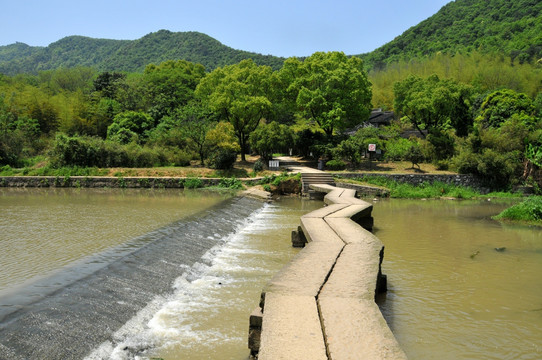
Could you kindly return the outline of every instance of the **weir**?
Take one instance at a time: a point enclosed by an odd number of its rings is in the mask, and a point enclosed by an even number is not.
[[[298,246],[306,241],[303,248],[290,263],[277,273],[262,291],[260,306],[250,317],[249,342],[251,354],[261,360],[294,359],[406,359],[406,355],[397,342],[375,302],[376,293],[386,290],[386,278],[381,272],[384,247],[381,241],[370,232],[374,221],[371,215],[372,205],[355,197],[356,191],[323,184],[310,184],[311,189],[326,194],[324,201],[327,206],[302,216],[300,230],[292,236],[293,243]]]
[[[206,263],[202,256],[214,247],[224,243],[225,236],[233,233],[265,205],[262,201],[241,197],[235,197],[224,201],[210,209],[161,228],[142,236],[140,243],[147,244],[110,262],[97,271],[69,284],[65,284],[47,293],[36,293],[31,302],[24,304],[0,297],[0,359],[24,360],[29,359],[82,359],[105,344],[122,352],[122,358],[134,358],[153,346],[151,339],[143,339],[134,343],[126,342],[124,337],[131,334],[114,334],[123,327],[131,329],[130,321],[138,316],[152,316],[154,312],[142,314],[148,307],[151,312],[154,303],[167,297],[171,292],[175,281],[185,272],[190,280],[190,269],[198,262]],[[136,323],[134,331],[139,331]],[[106,355],[97,358],[110,358]]]

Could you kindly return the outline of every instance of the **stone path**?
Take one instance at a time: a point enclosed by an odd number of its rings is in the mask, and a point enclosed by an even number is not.
[[[262,292],[261,310],[252,314],[260,318],[258,322],[251,317],[251,325],[257,323],[259,330],[252,326],[250,333],[252,337],[249,341],[253,355],[259,352],[258,360],[297,359],[327,360],[358,359],[406,359],[406,355],[399,346],[374,300],[375,294],[385,288],[385,279],[380,270],[383,253],[383,243],[367,230],[372,228],[372,205],[355,197],[355,190],[339,188],[324,184],[314,185],[310,188],[327,194],[323,200],[328,206],[304,215],[301,219],[302,236],[307,242],[305,246],[268,284]]]

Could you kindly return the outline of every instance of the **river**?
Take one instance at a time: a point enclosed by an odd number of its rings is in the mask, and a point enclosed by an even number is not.
[[[248,314],[257,306],[262,287],[297,251],[290,246],[290,233],[298,225],[300,216],[321,206],[320,202],[286,198],[272,204],[211,191],[83,189],[1,189],[0,194],[0,242],[5,246],[0,262],[4,272],[0,288],[0,359],[139,359],[154,358],[177,359],[247,359]]]
[[[396,337],[410,359],[537,359],[542,359],[542,228],[518,225],[505,225],[490,219],[511,203],[499,201],[385,200],[376,203],[374,209],[375,233],[385,244],[383,270],[388,276],[388,291],[380,307]]]
[[[298,251],[290,247],[290,232],[298,226],[300,216],[322,206],[322,202],[287,197],[270,204],[210,191],[87,189],[0,189],[0,240],[3,250],[0,262],[0,358],[19,359],[220,359],[247,359],[248,315],[257,304],[264,284]],[[511,202],[391,200],[374,202],[375,233],[386,245],[383,270],[388,276],[389,291],[378,300],[383,314],[410,359],[541,359],[542,353],[542,231],[535,227],[503,225],[490,219]]]

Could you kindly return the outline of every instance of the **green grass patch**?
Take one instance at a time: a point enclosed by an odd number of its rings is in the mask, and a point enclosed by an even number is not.
[[[8,165],[7,165],[0,168],[0,176],[57,176],[61,177],[70,176],[103,176],[107,175],[108,171],[107,169],[100,169],[96,167],[77,167],[79,166],[69,167],[53,168],[48,166],[37,168],[28,168],[28,167],[17,169],[12,168]]]
[[[438,182],[429,183],[425,181],[421,186],[416,186],[406,183],[404,183],[382,177],[372,176],[368,176],[355,180],[365,183],[382,187],[389,189],[391,198],[408,198],[412,199],[448,197],[462,199],[471,199],[482,196],[479,192],[471,188]]]
[[[286,172],[284,172],[279,175],[273,174],[274,175],[265,176],[257,183],[261,185],[268,184],[270,184],[275,186],[279,186],[281,182],[288,180],[294,179],[295,180],[301,181],[301,173],[293,174],[289,174]]]
[[[542,196],[534,196],[528,198],[521,202],[506,209],[499,214],[493,217],[493,219],[503,221],[508,221],[526,223],[542,226]]]
[[[219,183],[217,187],[224,188],[225,188],[237,190],[242,189],[244,188],[243,184],[239,179],[232,177],[230,178],[222,178]]]

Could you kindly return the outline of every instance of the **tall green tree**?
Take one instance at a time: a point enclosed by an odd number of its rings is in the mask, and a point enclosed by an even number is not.
[[[130,111],[117,114],[113,120],[113,123],[107,128],[107,139],[118,142],[122,144],[127,144],[127,143],[140,141],[146,139],[150,130],[154,127],[154,120],[148,114],[140,112]]]
[[[228,121],[232,125],[239,143],[242,161],[246,161],[246,156],[250,134],[257,128],[261,119],[269,115],[272,105],[269,99],[269,89],[271,84],[272,74],[271,68],[267,66],[258,66],[251,60],[243,60],[238,64],[216,69],[201,80],[196,90],[196,95],[209,104],[210,108],[217,114],[220,120]]]
[[[281,124],[274,121],[268,124],[262,124],[251,134],[250,139],[252,149],[256,151],[262,158],[266,162],[270,160],[274,152],[282,152],[293,146],[293,133],[287,125]]]
[[[348,58],[343,52],[318,52],[301,62],[295,59],[289,59],[281,71],[285,78],[291,77],[291,82],[287,90],[290,97],[295,97],[299,113],[307,120],[316,122],[325,132],[330,139],[335,131],[355,126],[367,120],[371,110],[371,85],[364,70],[362,60],[356,57]]]
[[[207,134],[216,124],[210,111],[207,106],[199,102],[194,101],[181,109],[177,115],[180,121],[182,134],[190,140],[189,145],[192,149],[198,153],[202,165],[204,165],[204,161],[208,151]]]
[[[169,60],[158,65],[150,64],[146,66],[142,80],[146,89],[146,96],[149,108],[148,111],[154,119],[158,121],[163,117],[167,115],[171,115],[176,108],[186,105],[194,96],[194,91],[196,87],[205,74],[205,70],[203,65],[183,60]]]
[[[518,93],[510,89],[502,89],[490,93],[484,100],[480,108],[480,115],[476,118],[476,122],[480,122],[483,127],[500,127],[502,123],[509,119],[514,115],[521,117],[526,124],[533,125],[535,121],[535,117],[534,117],[536,110],[531,99],[526,95],[522,93]]]
[[[473,90],[469,85],[461,84],[453,80],[442,80],[436,75],[432,75],[426,78],[412,75],[402,81],[396,82],[394,86],[395,99],[394,104],[395,111],[401,116],[406,117],[424,138],[426,134],[423,130],[435,134],[442,132],[448,128],[454,128],[458,136],[466,136],[472,125],[472,118],[470,111]]]

